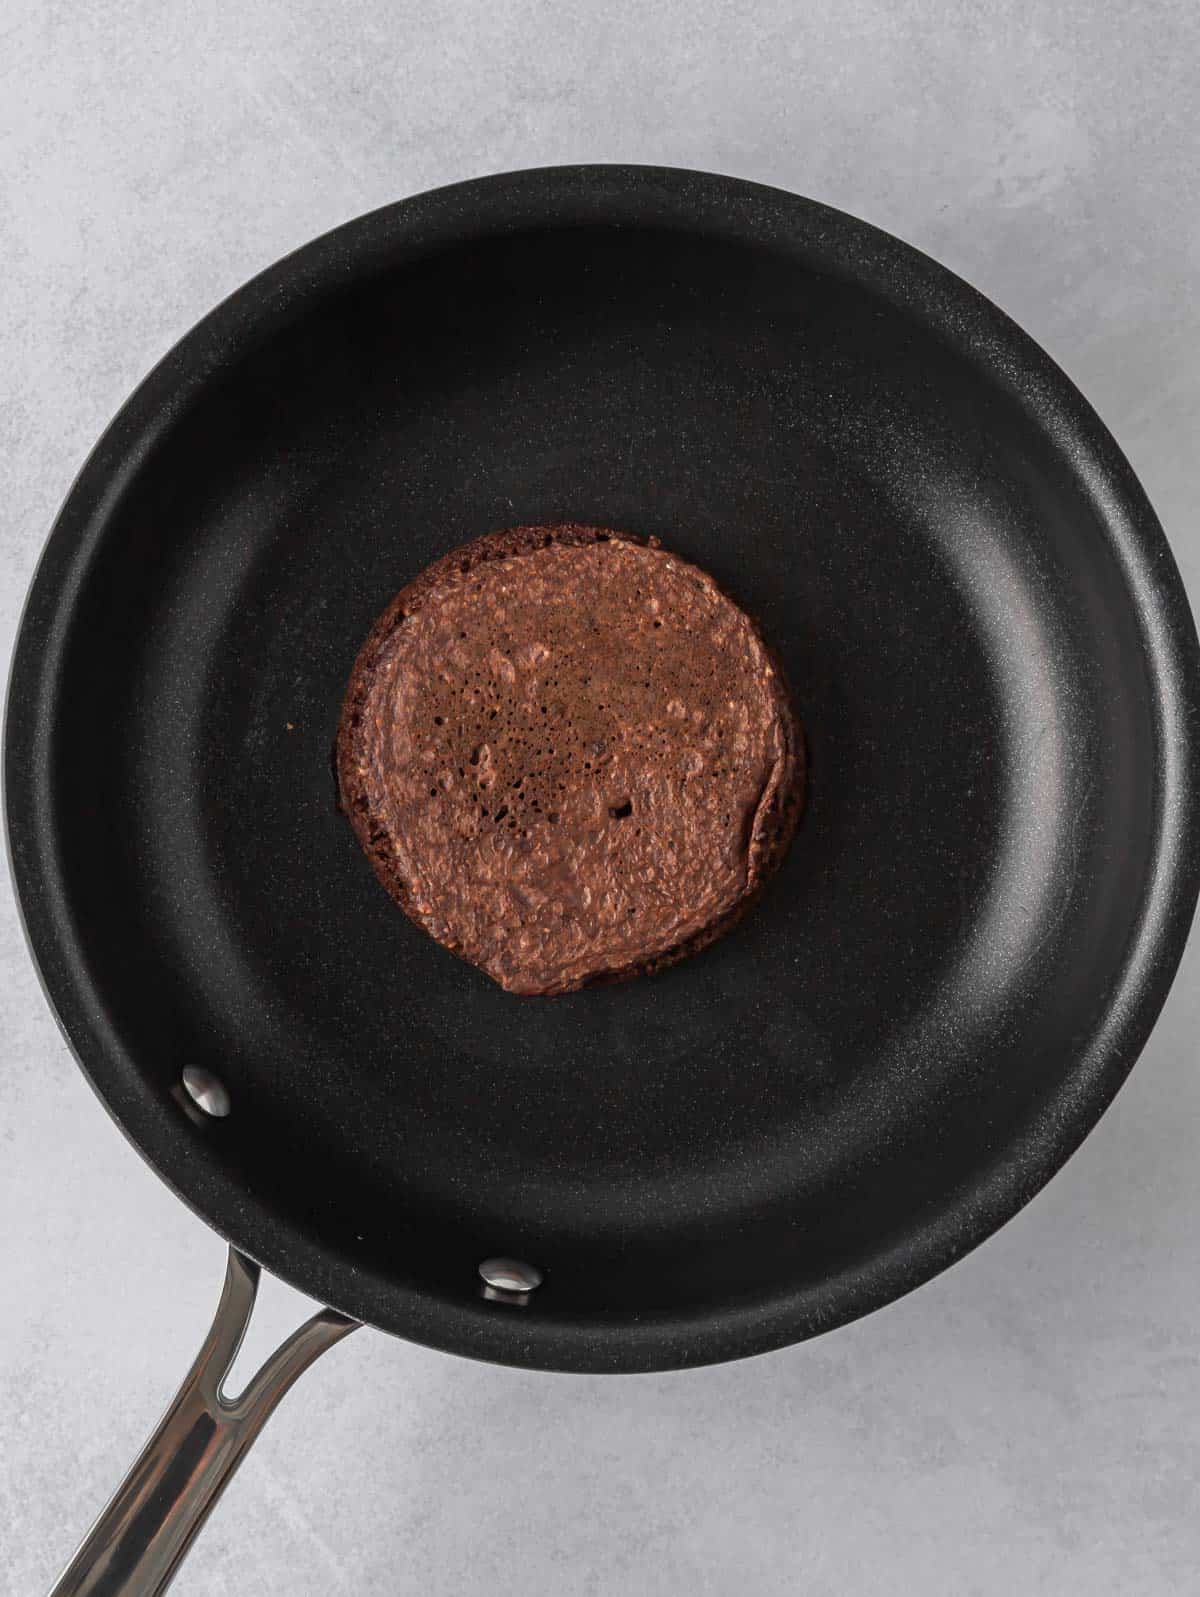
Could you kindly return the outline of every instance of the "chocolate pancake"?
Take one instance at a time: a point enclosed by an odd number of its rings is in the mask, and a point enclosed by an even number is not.
[[[650,540],[574,524],[518,528],[477,539],[431,565],[395,597],[369,635],[351,674],[338,732],[337,767],[343,806],[383,885],[413,921],[514,994],[554,994],[653,970],[699,949],[727,929],[754,898],[786,848],[799,812],[803,782],[802,740],[785,683],[755,624],[704,572]]]

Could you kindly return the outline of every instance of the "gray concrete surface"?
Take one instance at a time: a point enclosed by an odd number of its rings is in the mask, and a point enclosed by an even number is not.
[[[9,1],[0,20],[0,638],[6,655],[42,539],[83,453],[145,369],[210,305],[283,251],[366,208],[462,176],[544,162],[630,158],[724,170],[805,191],[887,226],[964,273],[1038,336],[1089,394],[1140,471],[1200,602],[1200,294],[1200,17],[1193,0],[980,4],[973,0],[763,0],[652,7],[605,1],[363,5]],[[535,1376],[462,1362],[360,1332],[314,1368],[271,1423],[176,1583],[180,1597],[332,1594],[847,1597],[900,1593],[1149,1597],[1200,1590],[1199,953],[1194,943],[1160,1026],[1120,1100],[1069,1168],[1004,1232],[938,1281],[864,1323],[778,1355],[689,1375],[618,1380]],[[7,895],[0,909],[0,1280],[0,1591],[20,1597],[45,1589],[171,1393],[206,1322],[222,1270],[222,1246],[157,1184],[93,1100],[49,1019]],[[268,1294],[256,1348],[292,1325],[301,1301],[281,1287]]]

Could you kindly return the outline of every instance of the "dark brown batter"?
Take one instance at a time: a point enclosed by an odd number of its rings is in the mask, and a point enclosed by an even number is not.
[[[654,969],[702,947],[733,923],[777,863],[796,823],[803,782],[801,737],[779,669],[749,617],[694,565],[627,534],[571,525],[518,528],[474,541],[432,565],[397,596],[374,628],[353,669],[339,727],[337,757],[342,803],[383,884],[414,922],[515,994],[551,994]]]

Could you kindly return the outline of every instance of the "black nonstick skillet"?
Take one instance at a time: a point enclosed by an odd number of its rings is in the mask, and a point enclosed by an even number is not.
[[[87,1076],[144,1158],[233,1249],[222,1310],[178,1401],[58,1588],[60,1593],[159,1592],[256,1429],[304,1362],[358,1321],[459,1354],[553,1370],[630,1371],[705,1364],[816,1335],[897,1297],[965,1253],[1031,1197],[1094,1125],[1141,1050],[1175,972],[1197,896],[1200,674],[1195,630],[1160,526],[1117,446],[1071,383],[1003,314],[954,276],[897,240],[820,204],[724,177],[647,168],[581,167],[514,173],[425,194],[354,221],[271,267],[201,322],[144,382],[94,449],[56,523],[28,600],[11,676],[5,752],[9,840],[21,910],[48,995]],[[362,638],[390,596],[444,550],[496,527],[572,519],[653,534],[703,566],[760,621],[795,687],[811,748],[809,808],[782,872],[744,925],[703,955],[651,979],[548,1000],[514,1000],[417,931],[386,899],[336,805],[329,755],[343,687]],[[219,1394],[262,1265],[328,1305],[234,1404]]]

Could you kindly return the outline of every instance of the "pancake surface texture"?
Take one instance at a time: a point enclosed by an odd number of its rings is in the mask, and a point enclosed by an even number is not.
[[[786,848],[799,812],[803,782],[802,739],[780,669],[750,618],[701,570],[658,546],[628,534],[572,524],[512,529],[475,540],[434,563],[394,598],[365,643],[350,678],[338,732],[337,763],[342,804],[383,885],[416,924],[515,994],[551,994],[650,971],[695,951],[726,930],[754,898]]]

